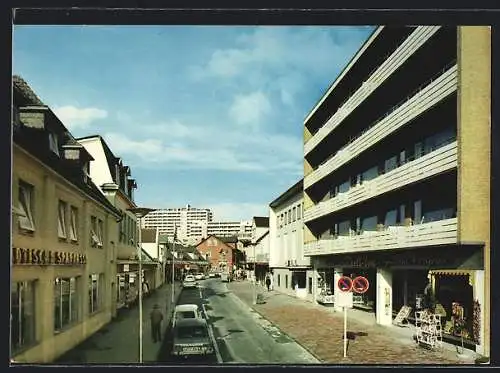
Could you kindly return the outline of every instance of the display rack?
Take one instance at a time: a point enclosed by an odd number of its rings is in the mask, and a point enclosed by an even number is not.
[[[437,348],[442,347],[442,336],[441,315],[434,314],[427,311],[415,311],[415,319],[416,337],[418,345],[425,345],[431,348]]]

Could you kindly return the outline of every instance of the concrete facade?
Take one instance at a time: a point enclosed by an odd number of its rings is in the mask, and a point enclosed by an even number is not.
[[[304,121],[304,250],[318,272],[324,273],[333,293],[339,275],[364,275],[371,283],[369,292],[362,295],[364,307],[373,311],[379,325],[389,325],[401,305],[412,304],[429,282],[433,292],[447,312],[443,320],[447,333],[452,301],[457,301],[466,307],[467,338],[475,351],[489,356],[490,195],[491,141],[490,123],[491,99],[491,28],[480,26],[453,27],[413,26],[409,27],[378,27]]]

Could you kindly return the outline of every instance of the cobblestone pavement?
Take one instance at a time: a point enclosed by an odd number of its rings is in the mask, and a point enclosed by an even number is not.
[[[325,308],[275,291],[270,292],[259,290],[264,296],[265,303],[253,305],[253,294],[252,285],[247,282],[233,282],[227,287],[237,296],[248,305],[253,308],[312,353],[321,361],[328,364],[419,364],[441,365],[446,364],[474,364],[470,359],[459,359],[455,352],[444,349],[434,351],[418,346],[409,337],[407,341],[402,341],[400,336],[393,338],[389,328],[378,325],[369,325],[348,318],[348,347],[347,358],[343,358],[343,317],[341,313],[333,313]]]

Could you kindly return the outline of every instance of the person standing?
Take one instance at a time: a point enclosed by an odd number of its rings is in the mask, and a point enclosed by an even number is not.
[[[155,304],[150,314],[151,325],[152,337],[154,343],[158,342],[156,341],[161,341],[161,324],[163,320],[163,315],[159,308],[159,304]]]
[[[266,284],[267,290],[270,291],[271,281],[271,279],[269,275],[267,275],[266,278],[265,282]]]

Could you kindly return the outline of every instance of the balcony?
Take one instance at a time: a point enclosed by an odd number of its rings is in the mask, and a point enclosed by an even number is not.
[[[305,177],[304,182],[304,188],[306,189],[313,185],[364,151],[382,140],[439,102],[457,90],[457,65],[454,65],[450,68],[400,106],[393,111],[364,133],[354,141],[350,143],[338,152],[331,158],[320,166],[314,171]]]
[[[358,186],[353,187],[348,191],[326,201],[320,203],[304,211],[304,222],[309,222],[317,219],[321,217],[367,200],[391,191],[431,177],[453,169],[457,167],[457,141],[453,142],[443,146],[419,158],[418,158]]]
[[[317,255],[339,254],[383,250],[451,244],[457,243],[457,218],[453,218],[410,226],[390,226],[385,230],[378,232],[365,232],[364,234],[348,236],[341,236],[335,239],[321,239],[317,241],[304,244],[304,255],[308,256]]]
[[[395,71],[441,27],[438,26],[420,26],[401,44],[367,80],[333,115],[304,146],[304,154],[307,155],[322,141],[357,107],[378,87]]]

